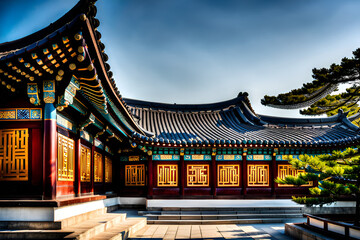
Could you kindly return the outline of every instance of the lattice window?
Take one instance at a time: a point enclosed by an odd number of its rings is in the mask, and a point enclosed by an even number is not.
[[[193,187],[200,186],[209,186],[209,166],[208,164],[204,165],[193,165],[189,164],[188,166],[187,164],[187,186]]]
[[[105,182],[107,183],[111,183],[112,181],[112,161],[109,157],[105,157]]]
[[[94,182],[102,182],[103,180],[103,165],[102,154],[95,152],[94,155]]]
[[[144,164],[140,164],[138,165],[126,165],[125,168],[125,186],[145,186],[145,166]]]
[[[58,133],[58,180],[65,181],[74,181],[74,160],[75,152],[74,147],[75,143],[73,139],[69,138]]]
[[[219,187],[230,187],[239,186],[240,184],[240,165],[238,164],[233,165],[225,164],[219,164],[218,167],[218,174],[217,172],[218,178],[218,183],[217,183]]]
[[[250,164],[247,166],[248,178],[248,186],[269,186],[269,165],[262,165],[254,164]]]
[[[28,129],[4,129],[0,131],[0,181],[27,181],[28,179]]]
[[[278,167],[278,177],[284,179],[286,178],[284,177],[291,175],[297,177],[300,173],[304,173],[306,171],[304,170],[298,170],[294,168],[290,165],[286,164],[279,164]],[[288,184],[278,184],[279,187],[294,187],[294,185]],[[313,182],[312,181],[307,184],[301,185],[303,187],[313,186]]]
[[[157,165],[157,183],[158,187],[174,187],[178,186],[178,166],[174,164],[161,164]]]
[[[81,157],[80,161],[81,177],[81,181],[84,182],[90,182],[91,174],[91,149],[88,148],[84,146],[81,146]]]

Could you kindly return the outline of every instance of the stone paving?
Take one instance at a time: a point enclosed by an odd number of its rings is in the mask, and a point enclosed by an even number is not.
[[[255,239],[288,240],[292,239],[284,234],[284,223],[274,223],[270,224],[239,224],[217,225],[149,225],[137,232],[130,239],[134,240],[137,239],[162,239],[166,240],[177,239],[231,239],[252,240]]]

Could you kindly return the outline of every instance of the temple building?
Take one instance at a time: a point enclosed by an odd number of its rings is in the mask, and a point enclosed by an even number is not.
[[[0,45],[0,199],[60,199],[112,194],[117,196],[155,198],[287,198],[295,194],[306,194],[313,183],[299,187],[274,183],[274,178],[300,174],[301,170],[294,170],[288,162],[289,156],[297,157],[302,154],[317,155],[359,144],[359,128],[352,123],[359,115],[354,115],[348,118],[346,113],[340,112],[337,116],[321,118],[284,118],[259,115],[252,109],[247,93],[240,93],[236,98],[219,103],[186,105],[158,103],[122,98],[113,78],[104,45],[101,41],[101,34],[97,29],[100,23],[96,16],[96,8],[92,0],[81,0],[75,7],[58,20],[47,27],[26,37]]]

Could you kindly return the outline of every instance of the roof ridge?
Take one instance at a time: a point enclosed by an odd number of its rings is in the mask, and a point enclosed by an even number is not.
[[[123,98],[127,105],[137,108],[146,108],[154,110],[174,111],[191,112],[197,112],[222,110],[226,110],[232,107],[240,106],[241,104],[248,105],[248,103],[246,100],[246,95],[241,93],[235,98],[228,100],[217,102],[211,103],[193,104],[189,104],[165,103],[148,101],[128,98]]]

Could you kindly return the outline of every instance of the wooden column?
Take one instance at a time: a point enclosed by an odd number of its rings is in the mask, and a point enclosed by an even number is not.
[[[75,149],[75,179],[74,183],[75,193],[76,196],[80,196],[81,194],[81,144],[80,131],[79,131],[76,136],[75,143],[76,144]]]
[[[105,158],[107,153],[106,152],[104,147],[104,150],[102,154],[102,190],[105,195],[106,190],[105,181],[105,162],[106,162]]]
[[[185,167],[184,156],[182,155],[181,157],[180,155],[179,172],[179,176],[180,182],[179,180],[180,186],[180,195],[183,199],[184,198],[184,194],[185,180],[186,176],[185,171],[186,171]]]
[[[212,193],[213,197],[215,198],[217,193],[217,176],[216,159],[216,155],[212,155],[211,160],[211,167],[212,171],[210,172],[212,172],[211,177],[212,181],[211,179]]]
[[[246,153],[243,153],[242,158],[242,193],[244,197],[246,196],[247,180],[247,159],[246,161],[247,156]]]
[[[45,103],[44,112],[44,125],[43,148],[43,180],[43,193],[44,199],[56,199],[57,168],[57,134],[56,110],[53,103]]]
[[[276,159],[276,153],[274,153],[272,154],[271,167],[270,181],[271,191],[271,195],[273,196],[277,195],[275,193],[275,181],[274,181],[277,176],[277,172]]]
[[[152,156],[148,156],[147,158],[148,162],[148,187],[147,191],[148,189],[147,197],[151,199],[153,198],[153,181],[154,183],[153,176],[154,172],[153,167],[153,163]]]
[[[92,155],[91,160],[91,169],[90,173],[91,171],[90,182],[91,186],[90,191],[91,194],[94,194],[94,163],[95,155],[94,157],[95,153],[95,146],[93,141],[93,144],[91,148]]]

